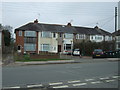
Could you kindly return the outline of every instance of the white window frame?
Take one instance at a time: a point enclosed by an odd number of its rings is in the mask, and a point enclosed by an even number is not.
[[[51,49],[51,45],[49,44],[41,44],[41,51],[48,51],[48,53]],[[48,50],[46,49],[44,49],[44,45],[48,45],[48,47],[46,48],[50,48]]]

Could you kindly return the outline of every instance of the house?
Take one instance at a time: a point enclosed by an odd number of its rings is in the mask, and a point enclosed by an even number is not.
[[[76,38],[75,42],[76,40],[76,42],[80,42],[84,40],[87,41],[98,42],[107,41],[111,41],[112,39],[112,34],[106,31],[101,29],[97,26],[93,27],[95,28],[80,27],[75,27],[77,31]]]
[[[99,42],[106,40],[111,40],[111,35],[110,33],[98,28],[99,27],[91,28],[82,27],[72,26],[71,23],[69,23],[66,25],[47,24],[42,23],[38,23],[38,22],[37,18],[35,21],[27,24],[15,29],[16,39],[16,43],[17,49],[19,53],[28,53],[26,52],[32,53],[36,53],[38,54],[42,52],[49,52],[53,53],[64,52],[68,49],[73,49],[73,44],[81,40],[85,40]]]
[[[114,37],[116,44],[116,50],[120,50],[120,30],[119,30],[115,32],[114,31],[113,36]]]
[[[0,29],[0,51],[2,47],[2,29]]]

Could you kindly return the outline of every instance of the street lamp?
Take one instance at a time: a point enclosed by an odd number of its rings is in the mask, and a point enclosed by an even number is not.
[[[73,41],[71,39],[71,58],[72,56],[72,43]]]

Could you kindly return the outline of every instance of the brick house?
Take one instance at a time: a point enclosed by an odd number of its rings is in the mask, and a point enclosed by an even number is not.
[[[73,44],[82,40],[86,40],[91,41],[100,42],[104,40],[108,41],[111,40],[112,40],[111,35],[110,33],[97,27],[93,28],[80,27],[76,26],[72,26],[71,23],[66,24],[68,25],[64,25],[48,24],[38,23],[38,20],[34,20],[36,21],[27,24],[15,29],[16,39],[16,43],[17,49],[19,53],[27,53],[25,52],[35,53],[39,54],[41,51],[43,52],[47,51],[48,52],[56,53],[61,52],[65,52],[65,50],[69,49],[73,49]],[[108,38],[108,39],[106,38],[107,36]]]

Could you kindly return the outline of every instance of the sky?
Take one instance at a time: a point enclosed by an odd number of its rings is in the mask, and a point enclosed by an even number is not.
[[[115,7],[118,7],[118,2],[3,2],[0,4],[0,8],[2,4],[2,6],[1,13],[2,13],[2,17],[0,17],[0,23],[2,23],[2,25],[9,25],[13,27],[13,31],[16,27],[17,28],[30,22],[32,22],[36,19],[40,20],[39,21],[39,23],[54,24],[60,24],[65,25],[69,22],[71,22],[73,27],[74,26],[87,27],[93,28],[97,25],[100,28],[109,32],[114,32],[114,21],[115,17],[114,13]]]

